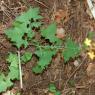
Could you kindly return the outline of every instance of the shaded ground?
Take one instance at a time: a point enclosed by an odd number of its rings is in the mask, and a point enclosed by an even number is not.
[[[62,24],[65,30],[67,35],[73,38],[75,41],[80,43],[81,44],[87,35],[87,34],[89,31],[93,31],[95,28],[94,20],[90,18],[90,16],[86,13],[88,7],[85,1],[81,0],[39,0],[39,2],[36,0],[27,0],[27,2],[22,2],[26,0],[4,0],[4,11],[0,11],[0,45],[0,67],[1,71],[5,71],[7,69],[6,62],[6,57],[8,53],[8,52],[17,50],[15,49],[17,48],[12,47],[10,43],[7,41],[5,36],[3,33],[4,29],[11,26],[12,20],[20,13],[25,10],[26,6],[31,6],[29,5],[36,7],[40,7],[41,11],[41,14],[44,15],[45,18],[51,19],[52,16],[54,11],[57,11],[58,9],[62,9],[66,11],[67,13],[64,17],[64,21]],[[79,71],[73,64],[73,60],[68,63],[70,64],[65,65],[61,58],[60,54],[58,54],[52,62],[52,63],[47,69],[45,72],[39,75],[35,75],[35,74],[31,72],[31,69],[35,64],[37,60],[35,56],[33,56],[32,61],[27,64],[24,66],[23,67],[24,76],[23,78],[24,88],[21,95],[49,95],[45,93],[47,90],[49,84],[51,83],[55,83],[58,89],[66,95],[95,95],[95,84],[91,85],[89,85],[88,80],[89,80],[86,74],[87,63],[89,63],[89,60],[85,59],[81,56],[80,56],[79,60],[85,64],[81,64],[83,65],[79,67]],[[70,84],[66,85],[66,82],[69,80],[74,80],[74,85],[70,86]],[[18,91],[19,89],[19,83],[18,80],[15,84],[14,89],[15,87]],[[28,49],[31,52],[33,52],[35,48],[34,48],[30,46]],[[76,69],[76,72],[72,75],[73,71],[74,73]],[[39,36],[36,37],[39,38]]]

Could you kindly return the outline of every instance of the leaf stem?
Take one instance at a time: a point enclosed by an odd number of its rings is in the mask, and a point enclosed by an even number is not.
[[[20,51],[18,49],[18,58],[19,64],[19,68],[20,80],[20,84],[21,90],[23,88],[22,75],[22,71],[21,64],[20,55]]]
[[[44,48],[57,49],[64,49],[64,46],[55,46],[51,45],[53,46],[45,45],[47,46],[39,45],[33,43],[29,46],[33,45],[31,46],[35,46],[40,48]]]

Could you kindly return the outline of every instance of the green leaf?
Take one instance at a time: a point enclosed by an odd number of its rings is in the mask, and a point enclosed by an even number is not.
[[[19,74],[18,61],[18,56],[16,54],[10,53],[7,59],[8,63],[9,64],[10,64],[9,68],[9,72],[7,76],[3,75],[5,74],[0,74],[0,92],[6,91],[7,89],[8,88],[12,86],[13,84],[11,80],[18,79],[19,79]]]
[[[1,73],[0,74],[0,81],[5,80],[5,75]]]
[[[11,87],[13,84],[11,80],[7,78],[6,79],[6,87]]]
[[[80,49],[79,45],[74,42],[70,39],[67,39],[65,43],[65,50],[63,52],[63,56],[66,63],[70,58],[74,58],[75,57],[80,53]]]
[[[33,31],[29,31],[31,32],[28,32],[27,36],[29,41],[34,37],[35,33]]]
[[[93,38],[95,35],[95,33],[93,32],[88,32],[87,38],[88,36],[89,39],[93,39]]]
[[[49,87],[49,91],[53,93],[57,92],[55,91],[57,90],[55,85],[54,84],[50,84]]]
[[[23,56],[22,55],[21,59],[24,63],[23,64],[29,61],[30,59],[31,61],[32,53],[30,52],[25,52]]]
[[[7,88],[13,85],[13,84],[10,80],[10,79],[5,77],[2,73],[0,76],[0,93],[7,90]]]
[[[57,90],[56,86],[54,85],[56,84],[50,84],[48,88],[50,90],[48,91],[55,94],[53,95],[61,95],[61,92]]]
[[[12,79],[10,80],[19,79],[19,70],[18,63],[19,65],[18,58],[17,54],[10,53],[7,60],[10,65],[9,68],[8,78]]]
[[[12,80],[16,79],[19,80],[19,68],[17,68],[10,66],[9,68],[10,72],[8,74],[8,78],[10,78]]]
[[[43,72],[43,68],[40,67],[42,66],[37,65],[36,66],[32,68],[32,71],[37,74],[42,73]]]
[[[42,17],[43,16],[39,15],[39,8],[31,8],[26,12],[22,13],[22,15],[16,18],[16,21],[22,22],[26,22],[30,20],[31,20],[31,18],[35,19],[33,20],[42,19]]]
[[[10,66],[15,67],[17,68],[19,63],[18,60],[18,56],[16,54],[10,53],[7,59],[7,60],[10,65]]]
[[[38,20],[43,18],[41,17],[43,16],[39,15],[39,8],[31,8],[26,12],[22,13],[21,15],[16,18],[11,28],[7,29],[5,32],[6,35],[10,40],[17,48],[21,48],[23,46],[26,48],[28,45],[28,41],[29,41],[33,38],[35,33],[34,32],[32,29],[33,27],[37,28],[41,26],[42,23]],[[14,54],[10,53],[7,59],[9,66],[10,64],[9,69],[9,73],[8,73],[6,78],[4,75],[0,75],[0,92],[4,91],[9,87],[10,87],[14,84],[10,81],[14,81],[16,78],[18,81],[19,77],[19,65],[18,58],[17,54]],[[32,55],[31,53],[27,52],[21,57],[21,59],[24,63],[25,62],[29,61],[31,59]],[[43,71],[43,68],[42,69]]]
[[[33,70],[36,74],[37,72],[40,73],[49,65],[51,60],[52,60],[52,56],[55,55],[56,51],[57,50],[44,49],[40,49],[35,52],[35,53],[39,58],[39,62],[38,60],[37,66],[34,67]],[[40,69],[41,69],[41,70],[40,71]],[[37,70],[37,71],[36,72],[36,70]]]
[[[14,21],[13,23],[13,27],[18,27],[23,23],[16,21]]]
[[[18,62],[18,58],[16,54],[14,54],[10,53],[7,59],[8,63],[10,64],[9,68],[9,72],[7,76],[6,77],[3,73],[1,74],[0,75],[0,93],[7,90],[7,88],[11,87],[13,84],[11,80],[18,79],[19,79],[19,73]]]
[[[44,18],[40,15],[39,16],[40,10],[39,12],[39,8],[30,8],[26,13],[29,18],[33,18],[35,20]],[[31,14],[32,14],[32,15],[31,16]]]
[[[39,8],[31,8],[26,12],[22,13],[22,15],[21,15],[15,19],[14,24],[13,22],[13,27],[9,29],[6,30],[5,33],[11,41],[11,43],[12,41],[14,45],[18,48],[22,47],[23,46],[26,48],[28,45],[28,41],[32,39],[34,37],[34,33],[32,29],[32,27],[36,27],[36,28],[40,27],[42,23],[40,21],[38,22],[35,20],[38,20],[42,18],[43,17],[39,15]],[[31,20],[32,18],[34,21],[32,23]]]
[[[55,55],[56,51],[54,50],[48,50],[50,49],[46,50],[42,49],[43,50],[39,50],[34,53],[39,57],[39,61],[38,64],[42,67],[44,67],[50,64],[49,62],[51,61],[53,55]]]
[[[31,25],[31,27],[36,27],[37,28],[41,26],[42,24],[42,22],[33,22]]]
[[[55,94],[56,95],[61,95],[61,92],[60,91],[56,91]]]
[[[48,40],[52,43],[59,41],[59,40],[56,36],[57,27],[55,23],[50,24],[46,29],[45,29],[41,31],[41,35],[44,37],[46,38],[44,39],[50,39]]]
[[[13,43],[18,47],[16,48],[19,48],[23,45],[26,47],[28,43],[27,40],[23,39],[24,35],[24,34],[27,32],[22,29],[23,28],[16,27],[14,28],[13,28],[6,30],[5,34],[9,37],[7,38],[10,38]]]

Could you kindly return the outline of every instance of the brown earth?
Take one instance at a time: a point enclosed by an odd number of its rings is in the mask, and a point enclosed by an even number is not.
[[[54,11],[59,11],[57,10],[61,9],[65,11],[64,17],[64,21],[62,24],[66,32],[66,35],[70,36],[72,38],[77,42],[81,44],[87,35],[87,34],[89,31],[93,31],[95,28],[95,22],[93,18],[90,18],[89,14],[87,13],[88,7],[87,3],[86,5],[86,0],[38,0],[26,0],[28,2],[23,2],[24,0],[3,0],[4,2],[2,5],[4,8],[3,12],[1,9],[0,14],[0,58],[0,71],[6,71],[7,67],[6,63],[6,59],[8,52],[12,52],[11,51],[15,52],[16,50],[16,48],[12,46],[6,38],[4,34],[4,29],[5,29],[11,26],[11,24],[15,17],[19,15],[22,11],[25,11],[27,7],[32,6],[36,7],[40,7],[41,11],[41,13],[44,17],[49,19],[51,21]],[[36,64],[37,59],[34,55],[32,59],[32,60],[22,67],[23,69],[24,76],[23,79],[23,83],[24,87],[23,90],[20,90],[19,85],[19,81],[17,81],[15,82],[15,86],[11,89],[16,89],[17,91],[21,91],[21,95],[48,95],[47,91],[49,83],[55,83],[58,89],[64,94],[61,95],[95,95],[95,84],[89,84],[89,80],[86,73],[87,63],[88,65],[89,61],[87,58],[84,58],[81,56],[78,58],[82,64],[83,61],[83,65],[78,68],[73,65],[74,61],[75,60],[72,60],[65,65],[63,61],[61,58],[60,54],[57,54],[55,58],[55,59],[52,60],[52,63],[42,74],[36,75],[35,74],[31,72],[31,68]],[[28,51],[32,52],[36,49],[33,47],[29,46],[28,49]],[[36,39],[40,39],[41,38],[37,35]],[[68,81],[70,81],[71,82],[67,84]],[[71,83],[72,81],[74,85],[71,85],[72,83]],[[46,21],[43,22],[47,23]]]

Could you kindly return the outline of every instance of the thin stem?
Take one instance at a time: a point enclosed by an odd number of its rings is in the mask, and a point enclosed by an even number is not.
[[[23,88],[22,75],[21,63],[20,56],[20,51],[18,49],[18,56],[19,64],[19,68],[20,80],[20,84],[21,90]]]
[[[39,45],[33,43],[29,46],[33,45],[31,46],[35,46],[40,48],[44,48],[57,49],[63,49],[65,47],[63,46],[55,46],[51,45],[53,46],[45,45],[47,46]]]

